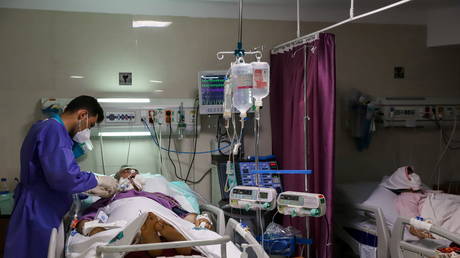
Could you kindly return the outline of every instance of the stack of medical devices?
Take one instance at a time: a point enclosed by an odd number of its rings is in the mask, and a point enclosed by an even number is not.
[[[233,123],[233,136],[230,140],[231,146],[231,151],[226,164],[226,175],[225,190],[229,190],[229,206],[241,210],[255,210],[262,230],[264,226],[262,222],[262,211],[268,212],[278,208],[278,213],[293,216],[310,216],[319,217],[325,214],[326,208],[324,195],[301,192],[281,192],[281,184],[279,178],[274,179],[271,174],[269,177],[251,173],[255,171],[260,171],[259,152],[260,124],[260,109],[263,104],[262,99],[269,95],[270,75],[270,67],[268,63],[261,61],[262,51],[245,51],[242,47],[242,1],[240,1],[240,20],[237,47],[234,51],[218,52],[216,57],[220,60],[224,59],[224,54],[231,54],[235,56],[236,60],[232,62],[224,80],[224,89],[223,114],[227,136],[230,137],[230,123]],[[255,160],[254,167],[241,169],[247,174],[240,174],[239,182],[244,185],[238,185],[235,169],[235,157],[238,153],[241,145],[244,126],[248,110],[254,106],[255,117],[254,125],[255,145]],[[245,63],[244,55],[255,55],[257,61],[250,63]],[[235,120],[234,111],[240,114],[240,129],[239,136]],[[264,233],[261,234],[261,242],[265,248]],[[275,186],[279,184],[278,192]]]
[[[258,153],[256,153],[256,161],[253,168],[250,163],[240,163],[240,175],[243,185],[236,185],[237,181],[235,175],[234,163],[232,164],[230,154],[227,164],[227,180],[226,187],[229,182],[234,183],[230,187],[230,206],[234,208],[250,210],[273,210],[278,203],[278,213],[293,216],[311,216],[318,217],[324,215],[326,209],[324,196],[320,194],[316,194],[300,192],[283,192],[278,195],[275,187],[282,185],[277,177],[275,182],[271,175],[267,178],[260,175],[251,175],[249,169],[258,170],[261,164],[258,160]],[[263,104],[262,99],[269,95],[269,65],[265,62],[261,62],[261,54],[255,56],[257,61],[249,64],[245,62],[242,56],[238,56],[235,62],[232,63],[225,79],[224,90],[223,116],[226,121],[225,127],[228,131],[233,107],[240,112],[241,129],[244,128],[244,123],[247,116],[247,111],[255,104],[256,134],[256,141],[258,144],[258,127],[260,120],[260,108]],[[240,144],[241,134],[236,143],[233,148],[233,155],[236,155]]]
[[[269,211],[277,208],[278,212],[282,214],[294,217],[320,217],[326,214],[326,203],[325,196],[321,194],[301,192],[289,191],[283,192],[278,195],[275,189],[255,186],[236,186],[231,189],[230,196],[230,206],[234,208],[250,210],[265,210]]]

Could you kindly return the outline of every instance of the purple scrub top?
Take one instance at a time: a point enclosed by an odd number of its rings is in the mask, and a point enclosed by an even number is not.
[[[21,166],[20,182],[15,191],[15,205],[8,228],[4,254],[4,258],[41,258],[47,257],[48,244],[52,228],[58,228],[65,213],[69,210],[72,203],[72,194],[86,191],[97,186],[97,180],[92,173],[81,171],[72,151],[73,142],[64,125],[54,119],[47,119],[35,123],[29,131],[22,145],[20,156]]]

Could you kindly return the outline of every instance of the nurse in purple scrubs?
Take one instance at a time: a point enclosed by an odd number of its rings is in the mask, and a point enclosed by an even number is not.
[[[61,115],[37,122],[32,126],[23,142],[20,155],[21,165],[20,183],[15,190],[15,206],[11,218],[5,244],[4,258],[38,258],[47,257],[48,244],[52,228],[58,228],[65,213],[69,210],[73,200],[72,194],[86,192],[105,197],[111,196],[116,191],[117,183],[114,178],[106,176],[97,176],[90,172],[82,171],[74,158],[82,155],[84,151],[92,148],[90,141],[90,129],[102,121],[104,117],[103,110],[95,98],[88,96],[81,96],[72,100]]]

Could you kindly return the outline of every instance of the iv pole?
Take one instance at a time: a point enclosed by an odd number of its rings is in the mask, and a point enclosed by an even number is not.
[[[303,89],[304,111],[304,169],[307,170],[308,168],[308,116],[307,93],[307,47],[308,46],[304,45],[304,74]],[[306,236],[309,240],[310,238],[310,231],[309,218],[307,215],[306,220]],[[305,192],[308,192],[308,176],[306,173],[305,178]],[[310,245],[307,245],[307,258],[311,257],[310,256]]]
[[[242,33],[243,35],[242,29],[243,23],[242,19],[243,13],[243,0],[239,0],[239,20],[238,37],[237,48],[233,51],[218,51],[216,55],[218,60],[223,60],[224,56],[228,54],[234,55],[236,57],[242,57],[246,55],[255,55],[256,57],[260,57],[262,56],[262,52],[258,50],[252,51],[245,51],[245,49],[243,49],[242,38]]]

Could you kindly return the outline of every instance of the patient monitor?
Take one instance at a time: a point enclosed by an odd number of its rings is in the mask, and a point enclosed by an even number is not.
[[[276,203],[277,191],[273,188],[269,188],[250,186],[236,186],[231,189],[230,194],[230,206],[233,208],[243,209],[250,210],[259,210],[257,209],[266,210],[272,210],[276,208]]]
[[[325,196],[321,194],[310,193],[302,192],[287,191],[279,194],[277,201],[278,212],[285,215],[304,217],[304,216],[319,217],[324,215],[326,211],[326,203]]]

